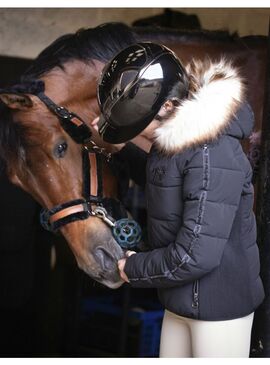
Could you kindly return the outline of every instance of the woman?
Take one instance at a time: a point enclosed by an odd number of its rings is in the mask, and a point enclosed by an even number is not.
[[[185,69],[173,53],[166,47],[151,43],[139,43],[122,51],[105,68],[98,89],[99,101],[102,113],[99,122],[99,132],[105,141],[116,144],[126,142],[141,133],[152,139],[153,145],[147,159],[146,174],[146,183],[149,243],[152,249],[147,252],[127,252],[127,258],[118,261],[121,278],[132,286],[141,288],[154,287],[158,288],[159,299],[166,309],[162,327],[160,357],[249,357],[250,337],[254,311],[264,299],[264,292],[259,273],[260,266],[258,248],[256,242],[256,224],[253,209],[252,170],[239,142],[251,133],[253,125],[253,112],[245,100],[243,83],[236,69],[224,60],[216,63],[192,61]],[[128,142],[118,155],[132,163],[137,157],[143,159],[143,153],[137,154],[135,146]]]

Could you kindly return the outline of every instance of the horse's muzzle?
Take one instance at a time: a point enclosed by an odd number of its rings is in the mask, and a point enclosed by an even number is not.
[[[98,273],[99,278],[94,278],[107,286],[112,287],[117,283],[119,284],[117,287],[121,285],[119,283],[121,280],[118,269],[118,260],[124,257],[124,253],[119,245],[112,238],[108,243],[96,246],[93,252],[93,256],[96,262],[99,267],[99,275]]]

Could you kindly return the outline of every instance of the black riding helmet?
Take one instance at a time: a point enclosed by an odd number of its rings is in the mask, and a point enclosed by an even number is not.
[[[97,92],[99,105],[101,110],[101,116],[98,123],[99,132],[104,141],[115,144],[125,142],[133,138],[141,132],[155,117],[166,100],[176,98],[180,100],[186,97],[188,93],[188,78],[185,70],[178,59],[172,51],[166,47],[161,45],[149,42],[145,42],[132,45],[123,50],[112,59],[104,69],[99,82]]]

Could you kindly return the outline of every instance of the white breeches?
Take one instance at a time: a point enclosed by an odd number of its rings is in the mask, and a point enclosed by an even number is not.
[[[164,358],[193,357],[241,357],[245,358],[249,357],[251,333],[254,313],[242,318],[232,320],[220,321],[206,321],[190,319],[176,315],[166,309],[162,325],[160,348],[160,357]]]

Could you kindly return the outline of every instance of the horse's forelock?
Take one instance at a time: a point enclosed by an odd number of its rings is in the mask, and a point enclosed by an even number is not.
[[[230,34],[228,31],[186,30],[171,29],[158,27],[130,27],[124,23],[114,22],[110,22],[98,26],[94,28],[80,29],[77,32],[60,36],[41,52],[22,76],[39,77],[46,74],[56,67],[64,69],[64,64],[71,60],[80,60],[90,62],[95,59],[104,63],[108,62],[118,53],[123,49],[135,43],[142,41],[155,41],[160,43],[173,42],[190,43],[191,41],[198,42],[222,42],[229,43],[234,42],[239,39],[237,33]]]

